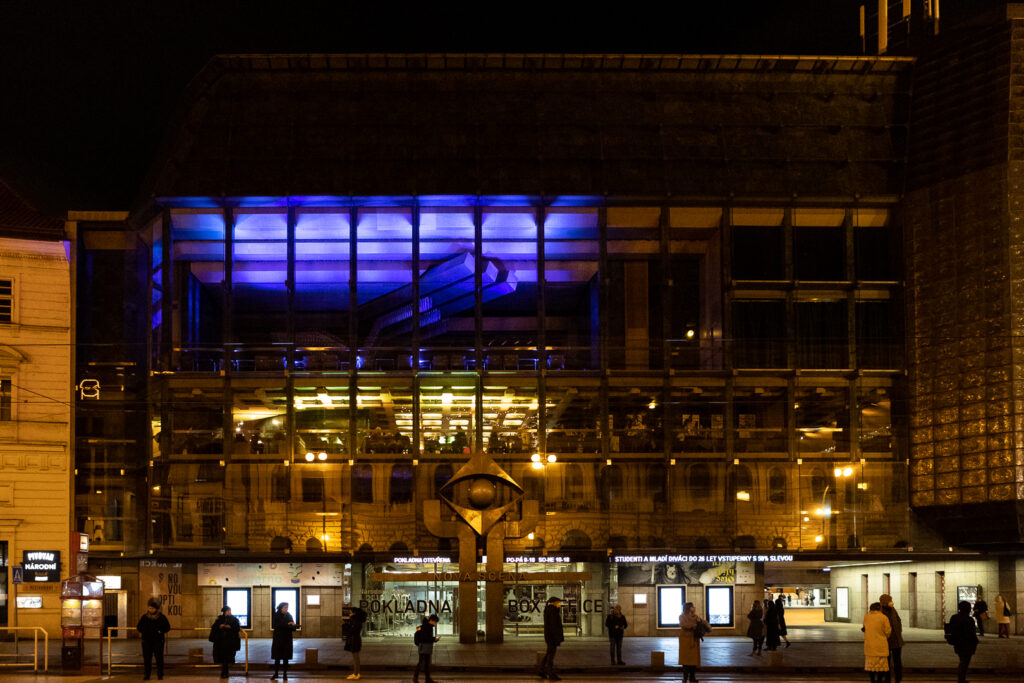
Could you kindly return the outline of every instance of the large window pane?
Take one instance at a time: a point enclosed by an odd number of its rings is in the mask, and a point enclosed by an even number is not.
[[[845,229],[841,226],[819,227],[797,226],[793,228],[794,252],[794,275],[797,280],[812,281],[837,281],[846,279],[845,268]]]
[[[483,328],[486,368],[491,371],[534,370],[537,362],[537,297],[538,289],[536,259],[537,253],[537,226],[535,210],[530,207],[484,207],[482,216],[483,258],[490,285],[483,290]]]
[[[737,386],[734,390],[734,447],[737,452],[767,452],[788,453],[786,421],[786,388],[782,386]]]
[[[737,280],[780,280],[784,278],[783,233],[781,226],[733,226],[732,231],[732,279]]]
[[[545,220],[545,280],[546,344],[549,348],[547,367],[552,370],[596,370],[600,365],[598,248],[598,217],[596,209],[579,209],[551,208]]]
[[[284,210],[254,210],[239,211],[235,216],[232,275],[232,326],[234,342],[254,346],[233,358],[235,372],[270,371],[284,372],[284,352],[275,350],[273,345],[286,343],[287,317],[287,216]]]
[[[572,454],[599,454],[601,450],[601,416],[599,387],[595,382],[583,383],[576,381],[571,383],[565,379],[558,381],[550,379],[547,383],[547,399],[549,405],[547,419],[547,452],[563,455]]]
[[[476,377],[471,375],[452,376],[448,375],[431,375],[421,379],[420,396],[420,421],[423,452],[429,454],[447,454],[465,457],[473,451],[476,413],[475,407]],[[522,418],[508,416],[507,429],[521,426],[513,423]],[[485,440],[488,435],[485,430]]]
[[[521,462],[539,448],[537,433],[538,397],[535,379],[522,380],[518,378],[509,377],[500,384],[485,384],[483,394],[483,431],[486,450],[497,459],[508,458],[513,462]]]
[[[178,370],[200,372],[216,372],[222,369],[223,354],[221,346],[223,339],[225,230],[223,214],[218,210],[186,211],[180,210],[172,213],[171,228],[176,277],[182,280],[178,285],[180,296],[178,304],[181,322],[175,362]]]
[[[358,332],[361,369],[376,371],[391,371],[402,368],[409,369],[412,323],[412,225],[411,211],[406,208],[368,208],[358,210],[357,241],[358,262],[357,268]]]
[[[663,409],[662,390],[660,386],[647,386],[645,387],[609,387],[609,421],[611,425],[610,452],[615,453],[663,453]]]
[[[797,388],[795,399],[795,413],[798,436],[798,447],[801,453],[814,453],[834,455],[838,457],[846,457],[850,449],[850,427],[849,392],[846,386],[802,386]]]
[[[847,340],[848,334],[847,305],[845,301],[815,301],[813,302],[798,302],[797,307],[798,345],[798,361],[801,368],[828,369],[841,369],[849,367]]]
[[[733,363],[735,367],[762,368],[779,368],[786,367],[786,304],[782,301],[737,301],[732,304],[733,342]]]
[[[897,307],[891,299],[877,301],[861,301],[856,304],[857,361],[860,368],[892,369],[901,367],[902,362],[901,346],[898,335],[901,328]]]
[[[670,410],[670,430],[673,440],[672,452],[680,454],[693,453],[725,453],[725,392],[723,386],[692,387],[673,388]]]
[[[316,373],[348,370],[347,356],[350,297],[350,218],[346,209],[321,209],[309,208],[297,210],[295,233],[295,286],[296,370]]]

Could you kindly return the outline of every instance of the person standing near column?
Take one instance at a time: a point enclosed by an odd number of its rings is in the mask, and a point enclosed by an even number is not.
[[[417,647],[418,659],[413,678],[413,683],[419,683],[419,675],[422,668],[426,683],[435,683],[430,674],[431,657],[434,645],[439,639],[435,634],[435,629],[439,619],[437,615],[432,614],[427,618],[425,618],[415,632],[414,641]]]
[[[966,676],[970,661],[976,650],[979,641],[974,621],[971,615],[972,607],[968,601],[961,601],[958,605],[958,613],[951,618],[949,623],[945,625],[945,637],[948,643],[952,645],[959,658],[958,677],[958,683],[966,683]]]
[[[220,617],[218,617],[212,625],[209,640],[213,645],[214,662],[221,664],[220,678],[225,679],[229,678],[229,666],[235,661],[235,654],[240,648],[240,622],[232,615],[230,606],[223,606]]]
[[[902,621],[896,609],[891,594],[882,594],[879,599],[883,615],[887,617],[892,631],[888,637],[889,653],[889,663],[892,683],[901,683],[902,677],[902,664],[901,653],[904,642],[902,635]]]
[[[350,680],[360,680],[360,655],[362,642],[361,635],[363,626],[367,619],[367,613],[361,607],[356,607],[352,611],[348,619],[343,626],[342,636],[345,642],[344,649],[351,653],[353,662],[353,673],[345,677]]]
[[[984,628],[985,622],[989,619],[988,608],[987,604],[982,596],[982,587],[978,585],[977,594],[977,598],[972,609],[976,622],[979,635],[984,636]]]
[[[622,613],[620,605],[615,605],[606,619],[606,626],[608,630],[610,645],[611,664],[617,664],[621,665],[625,664],[622,658],[622,646],[625,630],[628,626],[627,620]]]
[[[288,680],[288,664],[293,655],[293,633],[297,627],[293,616],[288,612],[289,604],[282,602],[278,606],[272,618],[272,627],[273,633],[271,655],[274,661],[274,672],[270,680],[277,680],[279,666],[283,661],[283,679]]]
[[[554,660],[558,646],[564,641],[564,637],[561,613],[561,599],[557,597],[551,597],[548,601],[543,614],[544,626],[544,635],[546,646],[546,652],[540,666],[539,677],[555,681],[562,679],[554,672]]]
[[[158,680],[162,680],[164,671],[164,636],[170,629],[170,625],[165,615],[160,611],[161,603],[157,598],[150,598],[147,602],[147,611],[140,619],[137,626],[137,630],[141,635],[144,664],[144,680],[151,680],[152,661],[155,657],[156,663]]]

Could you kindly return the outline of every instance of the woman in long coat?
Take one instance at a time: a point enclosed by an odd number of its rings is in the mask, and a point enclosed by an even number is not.
[[[998,638],[1010,638],[1009,632],[1010,616],[1007,612],[1010,612],[1008,605],[1002,595],[998,594],[995,601],[996,615],[998,630]]]
[[[221,665],[220,678],[225,679],[229,678],[229,665],[235,662],[235,654],[240,648],[240,632],[241,628],[238,619],[232,616],[230,606],[223,606],[221,616],[212,624],[209,639],[213,644],[214,661]]]
[[[892,632],[890,621],[881,611],[882,607],[880,603],[876,602],[871,604],[863,622],[864,640],[865,669],[869,674],[871,683],[882,683],[888,680],[889,667],[888,663],[889,651],[888,639]]]
[[[750,622],[747,631],[747,637],[751,638],[754,646],[750,655],[761,654],[764,636],[764,625],[763,621],[764,613],[760,600],[754,600],[751,611],[746,615]]]
[[[780,628],[777,608],[772,598],[765,600],[764,620],[766,637],[766,649],[770,651],[776,650],[780,643]]]
[[[697,615],[695,607],[691,601],[684,604],[684,612],[680,617],[680,625],[678,639],[679,665],[683,667],[684,673],[683,682],[691,681],[696,682],[695,672],[701,663],[700,643],[703,636],[703,629],[697,631],[704,621]]]
[[[790,647],[791,643],[788,639],[788,631],[785,619],[786,597],[780,593],[775,603],[776,605],[777,615],[779,623],[779,635],[786,644],[786,647]]]
[[[283,679],[287,680],[288,661],[293,657],[293,633],[297,627],[293,617],[288,611],[289,603],[280,603],[272,618],[272,625],[273,635],[271,653],[274,663],[274,672],[270,680],[277,680],[279,665],[283,661]]]

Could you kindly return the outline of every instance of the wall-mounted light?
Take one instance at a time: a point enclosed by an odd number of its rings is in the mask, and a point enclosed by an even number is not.
[[[557,461],[557,457],[553,454],[549,454],[547,457],[547,461],[549,464],[553,464]]]
[[[736,491],[736,499],[742,501],[750,501],[750,493],[747,491]]]
[[[315,455],[311,452],[307,452],[305,455],[305,459],[307,462],[311,462],[315,459]]]
[[[326,461],[328,456],[326,452],[319,452],[317,456],[318,460],[322,461]]]
[[[540,462],[541,458],[540,454],[539,453],[535,453],[531,455],[531,461],[535,463]]]

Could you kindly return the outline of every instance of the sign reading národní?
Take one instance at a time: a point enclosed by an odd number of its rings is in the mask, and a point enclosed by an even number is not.
[[[29,582],[60,582],[60,551],[31,551],[25,550],[23,556],[24,581]]]

